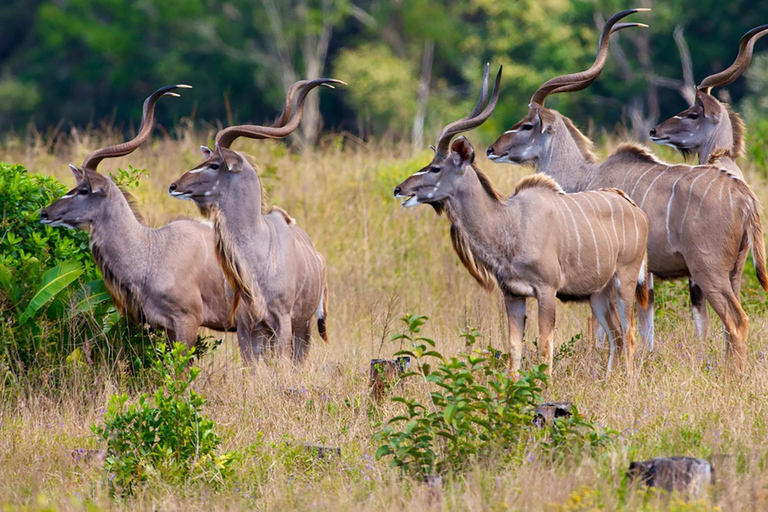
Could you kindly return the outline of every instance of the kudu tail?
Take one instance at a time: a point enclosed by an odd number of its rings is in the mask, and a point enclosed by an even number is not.
[[[753,198],[753,208],[751,208],[749,220],[749,237],[751,245],[754,266],[758,280],[765,291],[768,291],[768,273],[766,270],[765,241],[763,233],[762,222],[760,212],[760,205],[756,198]]]
[[[647,258],[647,254],[646,252],[639,273],[635,293],[637,303],[644,309],[647,308],[649,300],[649,284]]]
[[[325,270],[323,270],[323,278],[320,302],[316,310],[318,330],[320,336],[326,343],[328,342],[326,322],[327,312],[328,291],[327,278]]]

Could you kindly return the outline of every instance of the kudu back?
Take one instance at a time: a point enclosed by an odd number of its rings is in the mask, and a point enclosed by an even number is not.
[[[626,346],[626,362],[629,373],[633,368],[634,340],[633,306],[637,290],[640,302],[647,300],[646,273],[646,250],[648,223],[645,214],[621,191],[613,189],[567,194],[551,178],[541,175],[528,176],[519,182],[513,195],[506,199],[498,192],[488,178],[474,163],[474,149],[463,136],[451,142],[452,136],[479,126],[490,116],[498,100],[500,69],[489,104],[482,109],[487,89],[487,69],[477,106],[470,115],[445,127],[439,135],[432,161],[394,189],[395,196],[403,198],[405,208],[428,203],[439,213],[445,212],[450,222],[453,246],[463,264],[483,287],[490,290],[497,283],[504,296],[509,324],[509,338],[512,369],[520,369],[527,296],[538,301],[539,353],[551,373],[553,358],[553,338],[556,299],[588,302],[609,336],[611,348],[607,369],[610,373],[616,344],[621,349]]]
[[[164,95],[179,96],[169,91],[189,86],[174,85],[159,89],[145,100],[141,128],[136,138],[127,142],[94,151],[86,157],[81,167],[70,166],[77,183],[75,187],[41,212],[41,221],[47,225],[87,230],[90,234],[90,246],[95,262],[103,276],[106,287],[119,311],[133,321],[167,333],[170,340],[178,340],[191,347],[196,342],[198,329],[202,326],[221,331],[234,330],[229,315],[232,294],[227,288],[225,278],[216,261],[213,231],[210,226],[193,220],[178,220],[155,230],[143,224],[126,195],[113,181],[97,172],[98,164],[104,159],[129,154],[149,138],[154,124],[154,109],[156,101]]]
[[[215,149],[202,148],[205,161],[179,178],[169,189],[171,196],[193,201],[214,225],[217,258],[235,294],[233,310],[238,320],[238,338],[242,356],[247,360],[259,357],[275,344],[279,355],[284,358],[292,357],[294,364],[304,361],[310,346],[310,321],[316,316],[321,337],[327,341],[325,325],[328,299],[325,261],[308,236],[287,213],[278,208],[265,209],[259,175],[243,154],[228,148],[240,136],[258,139],[286,137],[298,127],[305,97],[315,87],[344,82],[328,79],[295,83],[288,93],[288,105],[293,94],[300,90],[294,109],[288,107],[272,127],[246,125],[229,127],[217,133]]]
[[[706,300],[710,303],[723,322],[729,359],[740,369],[744,367],[749,324],[740,302],[740,289],[743,268],[751,246],[759,282],[768,291],[760,202],[747,184],[729,170],[716,166],[669,165],[659,160],[646,148],[633,144],[623,144],[601,165],[591,149],[592,143],[562,114],[543,105],[548,94],[583,89],[593,82],[603,66],[594,66],[585,72],[553,78],[542,85],[532,98],[528,115],[499,137],[488,149],[488,156],[493,161],[535,166],[537,171],[552,176],[568,193],[613,186],[624,191],[643,209],[650,219],[648,254],[650,272],[662,279],[690,278],[694,318],[699,336],[706,336]],[[641,333],[651,349],[653,337],[653,295],[651,291],[648,308],[640,308]],[[609,33],[611,24],[632,11],[626,11],[611,18],[603,29],[603,34]],[[607,52],[607,36],[598,54]]]

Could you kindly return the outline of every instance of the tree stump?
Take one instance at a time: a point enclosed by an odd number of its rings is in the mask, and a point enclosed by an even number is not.
[[[548,403],[543,403],[537,406],[534,411],[534,418],[533,422],[537,427],[541,428],[547,424],[552,424],[556,418],[566,418],[571,416],[571,402],[552,402]]]
[[[340,447],[334,447],[322,445],[305,445],[305,448],[314,456],[319,459],[325,459],[329,460],[333,459],[337,459],[337,460],[341,458],[341,451]]]
[[[370,365],[370,376],[369,383],[371,395],[374,399],[378,400],[382,398],[387,387],[400,380],[400,375],[410,369],[410,357],[402,356],[394,360],[382,359],[372,359]]]
[[[630,478],[639,479],[641,483],[649,487],[664,489],[669,492],[677,491],[693,499],[699,499],[703,494],[705,487],[714,481],[714,469],[709,461],[692,457],[675,457],[654,458],[646,461],[634,461],[630,463],[628,474]]]

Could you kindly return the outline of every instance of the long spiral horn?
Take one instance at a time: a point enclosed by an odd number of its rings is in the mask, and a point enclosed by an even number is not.
[[[216,144],[220,147],[229,148],[236,138],[243,136],[254,139],[277,138],[284,138],[294,131],[298,126],[300,122],[303,109],[304,100],[309,92],[316,87],[321,86],[334,88],[332,84],[336,84],[347,85],[342,81],[333,79],[324,78],[310,81],[303,86],[296,103],[296,107],[287,123],[281,126],[273,126],[269,127],[256,125],[241,125],[229,127],[219,131],[216,137]]]
[[[601,32],[598,51],[594,63],[586,70],[581,72],[559,76],[551,79],[544,83],[532,96],[530,103],[542,106],[548,95],[557,92],[570,92],[580,90],[587,87],[598,78],[607,60],[610,35],[619,20],[633,13],[649,11],[651,9],[639,8],[622,11],[614,15],[605,24]],[[617,30],[634,26],[646,27],[645,24],[622,24],[616,27]]]
[[[443,128],[438,136],[435,150],[436,154],[447,156],[451,138],[456,134],[470,130],[480,125],[488,119],[497,105],[499,94],[500,82],[502,74],[502,66],[500,66],[495,81],[490,100],[483,110],[478,113],[478,106],[466,117],[451,123]],[[484,84],[481,89],[479,105],[481,105],[487,90],[487,66],[484,75]]]
[[[142,120],[139,132],[134,139],[115,145],[96,150],[87,155],[83,161],[82,168],[87,170],[96,171],[99,164],[103,159],[123,156],[131,153],[147,140],[151,134],[155,122],[154,111],[156,102],[163,96],[179,97],[179,94],[170,91],[177,89],[188,89],[192,88],[190,85],[178,84],[160,88],[149,96],[145,101],[143,105],[143,109]]]
[[[733,64],[723,71],[713,74],[704,79],[696,89],[706,94],[710,94],[712,88],[724,86],[733,82],[745,72],[751,62],[755,42],[763,36],[768,33],[768,25],[762,25],[747,32],[741,39],[739,43],[739,52]]]

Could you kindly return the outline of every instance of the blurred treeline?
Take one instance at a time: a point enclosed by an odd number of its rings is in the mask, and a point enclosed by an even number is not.
[[[768,3],[745,0],[620,1],[614,0],[117,0],[2,0],[0,7],[0,137],[9,133],[23,134],[30,125],[40,130],[108,124],[127,129],[138,121],[142,99],[158,86],[185,82],[194,86],[181,100],[163,102],[159,120],[169,127],[185,116],[197,123],[266,122],[280,110],[286,85],[302,77],[331,76],[349,82],[345,91],[323,94],[318,116],[316,95],[311,95],[302,128],[304,138],[312,139],[323,130],[346,131],[365,138],[375,136],[411,137],[425,123],[425,143],[431,141],[438,124],[462,115],[473,102],[484,62],[505,65],[501,102],[487,129],[491,133],[520,119],[534,90],[549,77],[586,68],[593,60],[601,21],[622,9],[651,6],[651,13],[639,13],[626,20],[648,23],[651,29],[628,29],[612,39],[612,55],[601,78],[585,92],[553,96],[547,103],[572,116],[581,126],[611,130],[619,123],[640,135],[658,120],[686,108],[680,40],[689,48],[695,83],[732,63],[740,36],[753,26],[768,23]],[[756,44],[756,55],[748,76],[720,92],[750,117],[767,112],[768,37]],[[680,42],[672,37],[677,26]]]

